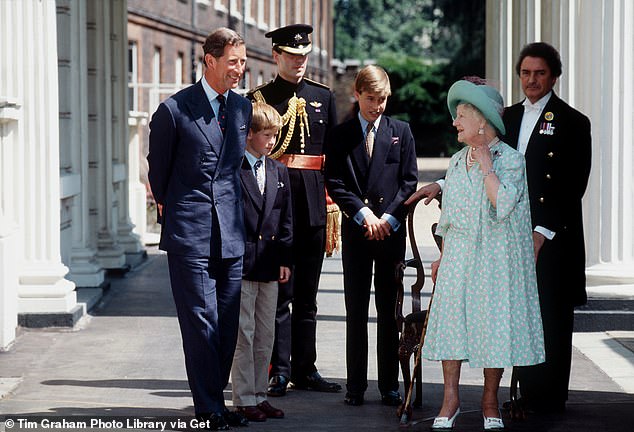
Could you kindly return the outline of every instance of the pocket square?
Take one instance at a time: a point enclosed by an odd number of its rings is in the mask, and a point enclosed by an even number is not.
[[[391,137],[391,144],[394,145],[399,143],[399,137]]]
[[[239,130],[241,130],[241,131],[246,129],[246,124],[244,124],[240,126]]]

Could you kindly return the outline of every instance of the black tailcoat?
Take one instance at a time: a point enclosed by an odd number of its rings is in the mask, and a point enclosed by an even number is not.
[[[546,240],[540,251],[537,262],[537,278],[545,340],[546,362],[540,365],[516,368],[519,379],[522,397],[531,404],[549,409],[562,409],[567,399],[571,361],[574,306],[585,304],[587,300],[585,284],[585,252],[582,216],[582,199],[587,186],[591,163],[591,141],[590,122],[588,118],[564,102],[553,93],[543,110],[530,137],[525,155],[531,214],[533,227],[542,226],[556,233],[552,240]],[[506,141],[510,146],[517,148],[524,107],[519,103],[505,109],[503,117],[507,132]]]

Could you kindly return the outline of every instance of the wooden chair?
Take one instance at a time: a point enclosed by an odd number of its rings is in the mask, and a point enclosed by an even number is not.
[[[407,218],[407,226],[410,245],[413,257],[404,261],[397,270],[398,288],[395,315],[400,334],[399,349],[398,354],[406,392],[406,397],[403,404],[397,412],[397,416],[401,418],[401,424],[407,424],[411,418],[411,407],[422,407],[422,367],[420,359],[420,352],[424,338],[424,332],[426,328],[428,309],[421,309],[421,294],[425,281],[425,271],[415,237],[414,222],[414,215],[418,202],[410,207]],[[405,269],[409,267],[416,269],[416,280],[411,286],[411,312],[405,315],[403,311],[405,292],[403,281]],[[430,227],[439,250],[441,239],[433,233],[437,224],[435,223]],[[410,365],[412,354],[417,355],[414,362],[413,375]],[[412,402],[412,391],[415,385],[416,394]]]

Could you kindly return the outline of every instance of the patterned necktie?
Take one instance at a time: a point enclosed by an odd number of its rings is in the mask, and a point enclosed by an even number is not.
[[[262,160],[257,160],[254,165],[255,176],[260,193],[262,194],[264,193],[265,183],[265,173],[263,168],[263,164]]]
[[[366,130],[365,146],[369,159],[370,157],[371,159],[373,150],[375,138],[374,125],[373,123],[368,123]]]
[[[219,102],[218,117],[218,123],[223,135],[225,134],[226,124],[226,106],[225,99],[224,95],[220,94],[216,97]]]

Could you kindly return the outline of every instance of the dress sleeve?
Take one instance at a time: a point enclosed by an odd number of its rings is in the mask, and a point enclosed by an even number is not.
[[[510,216],[515,209],[518,202],[529,199],[526,193],[527,189],[524,157],[521,153],[514,151],[506,151],[500,155],[498,159],[494,162],[496,173],[500,181],[497,197],[497,204],[495,208],[489,201],[489,215],[493,223],[500,223]]]

